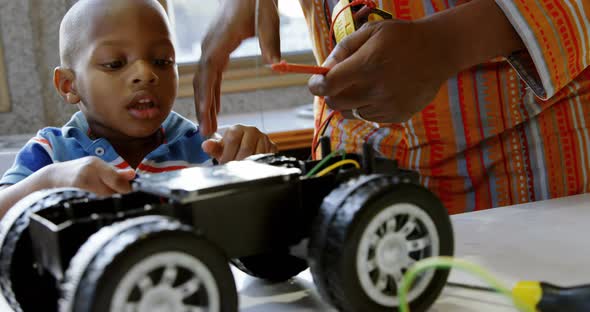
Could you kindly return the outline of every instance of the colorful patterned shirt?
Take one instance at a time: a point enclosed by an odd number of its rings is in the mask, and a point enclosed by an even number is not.
[[[587,192],[590,187],[589,177],[590,173],[590,70],[586,70],[590,57],[590,0],[495,0],[526,45],[527,50],[503,59],[496,59],[461,72],[450,79],[442,86],[435,99],[422,111],[401,125],[377,128],[357,120],[345,120],[338,114],[330,121],[327,131],[332,140],[332,148],[360,151],[362,142],[369,142],[385,156],[398,159],[400,166],[418,171],[421,176],[421,183],[436,193],[451,213],[457,213],[540,200]],[[457,6],[467,1],[445,0],[377,0],[379,7],[391,13],[398,19],[413,20]],[[329,30],[326,24],[321,0],[300,0],[310,26],[318,63],[322,63],[329,52]],[[320,112],[316,108],[316,120]]]
[[[48,127],[41,130],[21,149],[16,157],[14,165],[4,175],[0,181],[0,185],[17,183],[43,167],[55,163],[68,161],[90,156],[96,156],[116,168],[121,169],[131,168],[127,162],[119,156],[110,143],[104,138],[93,140],[88,137],[89,129],[87,121],[81,112],[76,112],[66,125],[61,128]],[[199,134],[198,127],[193,123],[172,111],[163,124],[161,128],[165,138],[164,143],[148,154],[135,170],[138,175],[145,173],[158,173],[211,163],[211,158],[200,148],[203,140]]]

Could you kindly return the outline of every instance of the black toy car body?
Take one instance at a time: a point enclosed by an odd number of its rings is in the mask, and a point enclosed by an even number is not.
[[[367,153],[342,155],[361,167],[346,165],[320,177],[306,174],[319,163],[269,155],[218,166],[188,169],[140,178],[134,181],[134,193],[100,198],[78,189],[56,189],[33,194],[14,206],[2,221],[0,236],[0,286],[3,295],[15,311],[237,311],[237,293],[228,262],[232,261],[240,269],[254,276],[274,281],[286,280],[310,266],[314,280],[321,295],[339,309],[346,311],[393,311],[397,306],[397,287],[406,269],[417,260],[436,255],[453,255],[452,229],[446,210],[434,195],[418,185],[416,173],[399,169],[393,161],[378,158]],[[425,272],[414,283],[409,294],[410,305],[413,310],[426,310],[437,297],[446,281],[448,271]],[[293,255],[291,247],[307,243],[307,255]],[[336,164],[335,159],[324,165]]]

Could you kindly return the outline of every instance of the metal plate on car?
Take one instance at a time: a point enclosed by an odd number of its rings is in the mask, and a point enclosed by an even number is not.
[[[253,183],[284,183],[300,176],[301,172],[300,169],[280,167],[265,164],[253,161],[246,160],[244,161],[233,161],[223,165],[204,167],[196,167],[156,174],[145,174],[133,181],[133,189],[137,191],[142,191],[161,196],[169,197],[174,200],[184,202],[198,199],[198,197],[219,192],[226,192],[243,188],[249,186],[253,186]]]

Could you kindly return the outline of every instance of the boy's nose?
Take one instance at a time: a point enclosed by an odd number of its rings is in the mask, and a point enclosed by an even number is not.
[[[138,61],[135,65],[135,70],[133,75],[131,81],[133,85],[154,84],[158,82],[159,78],[154,72],[150,63],[143,61]]]

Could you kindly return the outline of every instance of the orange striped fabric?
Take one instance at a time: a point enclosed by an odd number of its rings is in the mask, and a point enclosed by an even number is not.
[[[401,166],[418,171],[421,175],[421,183],[436,193],[443,201],[450,213],[458,213],[588,192],[590,187],[590,71],[586,69],[589,61],[590,0],[496,0],[526,44],[527,50],[504,59],[493,60],[459,73],[444,84],[435,99],[420,113],[401,125],[377,128],[355,120],[345,120],[337,113],[326,130],[332,139],[333,148],[359,152],[363,142],[369,142],[385,156],[398,159]],[[383,0],[376,1],[381,8],[392,13],[398,19],[412,20],[454,7],[465,1],[441,0]],[[305,12],[313,39],[318,63],[322,63],[328,54],[328,28],[325,24],[321,0],[300,0]]]

